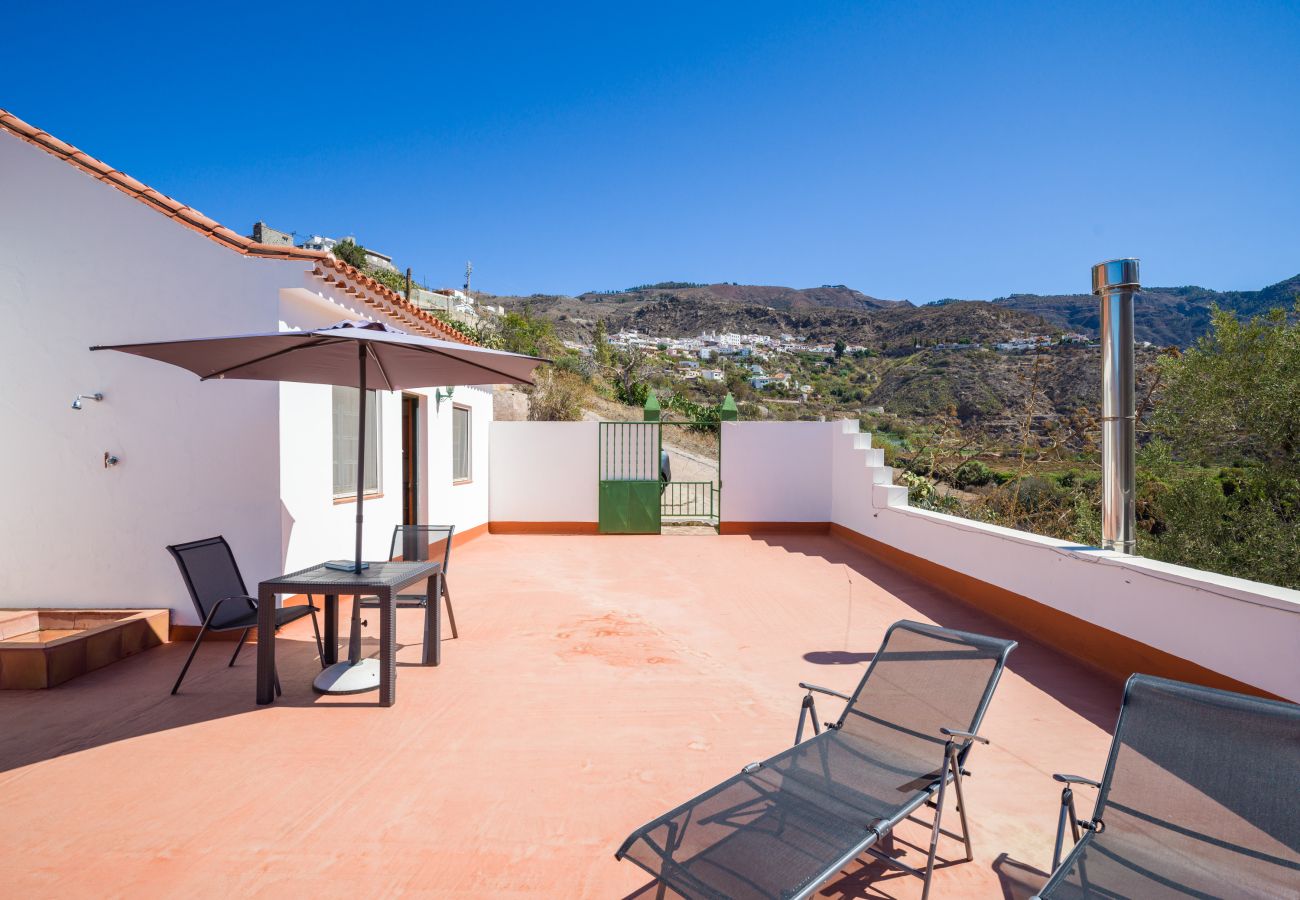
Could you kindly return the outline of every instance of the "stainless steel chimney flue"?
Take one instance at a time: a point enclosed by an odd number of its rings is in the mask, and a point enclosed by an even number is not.
[[[1101,301],[1103,466],[1102,525],[1102,548],[1131,554],[1135,552],[1135,393],[1134,330],[1134,296],[1140,290],[1139,259],[1130,258],[1106,261],[1092,266],[1092,291]]]

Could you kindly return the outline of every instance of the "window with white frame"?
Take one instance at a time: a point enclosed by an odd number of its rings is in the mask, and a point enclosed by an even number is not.
[[[357,486],[358,428],[358,391],[354,388],[334,386],[333,394],[333,493],[336,498],[355,495]],[[381,417],[379,398],[376,391],[368,391],[366,400],[365,465],[365,492],[372,495],[379,492],[381,469],[379,433]]]
[[[463,482],[471,480],[472,475],[471,462],[471,409],[463,406],[454,406],[452,412],[452,482]]]

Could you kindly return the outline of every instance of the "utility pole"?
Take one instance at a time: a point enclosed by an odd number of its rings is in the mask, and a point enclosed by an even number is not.
[[[464,292],[468,295],[470,291],[472,270],[473,271],[472,261],[467,261],[465,275]]]

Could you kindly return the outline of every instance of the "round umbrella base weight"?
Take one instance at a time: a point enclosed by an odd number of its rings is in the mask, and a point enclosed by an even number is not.
[[[380,664],[378,659],[368,658],[353,664],[345,661],[327,667],[314,679],[313,688],[318,693],[335,695],[364,693],[378,689],[380,680]]]

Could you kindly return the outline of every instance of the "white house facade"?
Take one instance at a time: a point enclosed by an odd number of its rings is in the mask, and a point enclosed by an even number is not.
[[[6,474],[0,532],[8,564],[0,568],[0,592],[30,607],[170,607],[174,624],[198,621],[166,545],[222,534],[229,540],[251,591],[260,579],[351,553],[355,504],[342,494],[335,469],[335,420],[348,412],[329,386],[231,381],[203,383],[186,371],[126,355],[89,352],[91,345],[310,328],[353,317],[379,320],[401,329],[446,339],[468,340],[326,252],[256,244],[0,110],[0,303],[9,332],[2,358],[0,469]],[[379,465],[369,471],[364,553],[368,558],[387,558],[392,527],[404,520],[453,525],[468,538],[486,530],[491,387],[434,387],[378,395]],[[74,397],[103,394],[74,408]]]

